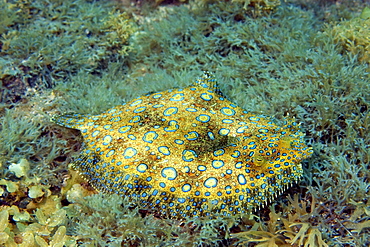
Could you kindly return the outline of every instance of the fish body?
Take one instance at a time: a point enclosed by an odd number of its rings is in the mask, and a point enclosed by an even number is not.
[[[53,118],[54,122],[63,126],[80,130],[84,139],[85,146],[77,160],[73,163],[73,167],[99,191],[109,193],[115,193],[131,197],[147,208],[154,208],[161,214],[176,218],[222,215],[226,216],[247,213],[263,205],[289,186],[300,179],[303,171],[301,161],[311,155],[312,151],[303,141],[303,136],[295,122],[287,122],[282,126],[276,125],[269,117],[252,114],[226,99],[220,92],[214,79],[209,73],[206,73],[188,88],[173,89],[162,92],[150,94],[137,98],[127,103],[113,108],[99,115],[66,114]]]

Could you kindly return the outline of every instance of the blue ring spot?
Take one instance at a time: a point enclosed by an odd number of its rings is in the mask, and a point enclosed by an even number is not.
[[[236,131],[238,133],[244,133],[246,129],[247,131],[248,127],[249,126],[241,126],[243,127],[239,127]]]
[[[204,100],[209,101],[214,97],[210,94],[206,93],[203,93],[199,96]]]
[[[91,136],[94,137],[95,137],[101,132],[98,130],[94,130],[96,131],[92,132]]]
[[[113,122],[117,122],[121,121],[121,117],[113,117],[115,118],[111,118],[110,121]]]
[[[136,170],[142,173],[144,173],[148,168],[148,166],[146,164],[142,163],[138,165],[136,169],[138,169]]]
[[[124,133],[128,132],[131,128],[133,126],[128,125],[127,126],[123,126],[118,129],[119,134],[120,133]]]
[[[184,100],[184,94],[182,93],[179,93],[175,94],[171,97],[173,98],[170,98],[170,101],[180,101]]]
[[[223,123],[230,124],[234,122],[233,120],[229,119],[223,119],[222,121]]]
[[[184,150],[182,153],[182,159],[187,162],[190,162],[194,160],[194,158],[198,157],[196,152],[193,150]]]
[[[144,106],[142,106],[137,108],[132,112],[136,113],[140,113],[146,110],[146,107]]]
[[[103,128],[107,130],[111,128],[112,125],[110,124],[106,124],[108,125],[104,125]]]
[[[106,135],[103,139],[102,141],[104,142],[101,144],[106,145],[107,145],[113,140],[112,136],[108,135]]]
[[[133,156],[137,154],[137,150],[131,147],[128,147],[128,149],[127,147],[123,153],[123,155],[125,159],[129,159],[133,157]]]
[[[236,170],[237,169],[241,169],[242,167],[242,162],[237,162],[235,165]]]
[[[255,121],[259,121],[260,119],[260,118],[252,116],[248,118],[250,119],[248,120]]]
[[[224,161],[220,160],[216,160],[212,161],[212,166],[216,169],[218,169],[224,166]]]
[[[213,133],[214,132],[208,132],[207,134],[210,139],[213,140],[215,139],[215,137]]]
[[[183,136],[186,138],[186,139],[191,141],[192,140],[196,140],[198,138],[199,134],[195,131],[190,131],[192,132],[187,132],[189,133]]]
[[[171,107],[167,108],[165,111],[164,109],[163,115],[166,116],[170,116],[177,113],[178,112],[178,108],[176,107]]]
[[[205,123],[209,122],[211,118],[210,116],[204,114],[200,114],[200,115],[196,117],[196,120],[200,122]]]
[[[224,149],[220,149],[213,152],[214,157],[215,156],[220,156],[224,154],[225,152],[225,150]]]
[[[163,96],[161,95],[163,94],[158,93],[156,95],[155,93],[152,97],[152,98],[157,99]]]
[[[189,184],[184,184],[181,189],[182,189],[183,192],[189,192],[191,190],[192,186]]]
[[[156,104],[151,107],[155,108],[159,108],[165,106],[162,104]]]
[[[134,134],[131,134],[127,135],[128,138],[132,140],[136,140],[136,136],[132,135]]]
[[[221,128],[218,133],[223,136],[225,136],[229,134],[230,130],[225,128]]]
[[[245,176],[243,174],[239,174],[237,179],[238,179],[239,184],[244,185],[247,183]]]
[[[186,111],[193,112],[197,112],[197,109],[193,108],[186,108]]]
[[[142,139],[144,139],[142,140],[149,143],[153,143],[153,140],[157,139],[158,135],[155,131],[149,131],[145,133]]]
[[[141,116],[133,116],[135,117],[131,117],[133,118],[128,121],[131,123],[136,123],[140,121],[141,120]]]
[[[164,146],[160,146],[159,148],[158,146],[158,151],[164,155],[170,155],[170,152],[168,147]]]
[[[113,113],[117,111],[117,109],[113,108],[108,111],[106,112],[109,113]]]
[[[142,103],[142,99],[139,99],[134,101],[129,105],[131,106],[135,106]]]
[[[177,121],[176,120],[172,120],[168,122],[168,127],[165,127],[164,130],[168,132],[176,132],[174,131],[178,130],[179,126]]]
[[[112,156],[115,152],[115,150],[110,150],[106,155],[106,157],[108,157]]]
[[[177,177],[177,172],[175,168],[171,167],[165,167],[167,168],[163,168],[161,172],[162,177],[167,178],[169,180],[175,180]]]
[[[217,179],[213,177],[210,177],[204,181],[204,186],[207,188],[212,188],[217,186],[218,182],[218,180]]]
[[[184,142],[183,140],[177,139],[174,141],[176,144],[182,145]]]
[[[189,173],[190,169],[190,167],[188,166],[184,166],[183,168],[183,172],[188,173]]]
[[[240,152],[236,150],[235,150],[233,154],[231,156],[235,158],[238,158],[240,156]]]
[[[228,107],[224,107],[220,109],[221,113],[228,116],[232,116],[235,115],[235,110],[232,109]]]
[[[206,171],[207,167],[206,169],[206,166],[202,165],[200,165],[196,168],[200,171]]]

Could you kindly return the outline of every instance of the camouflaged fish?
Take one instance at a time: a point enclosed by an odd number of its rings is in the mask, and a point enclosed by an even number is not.
[[[280,128],[268,117],[251,114],[223,97],[213,77],[207,72],[188,88],[170,90],[146,95],[111,109],[99,115],[67,114],[53,118],[54,122],[63,126],[80,130],[84,138],[85,146],[79,158],[74,162],[73,167],[99,191],[119,194],[131,197],[142,206],[155,209],[161,214],[176,218],[223,215],[232,215],[246,213],[263,205],[302,176],[301,160],[311,155],[312,150],[305,145],[302,134],[295,123],[287,122]]]

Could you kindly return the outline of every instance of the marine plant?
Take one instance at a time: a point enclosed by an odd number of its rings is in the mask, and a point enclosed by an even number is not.
[[[134,23],[131,19],[122,9],[116,8],[109,2],[99,3],[81,0],[71,1],[16,1],[12,3],[1,0],[0,7],[5,10],[0,13],[0,26],[3,27],[0,33],[1,56],[0,65],[0,78],[9,84],[15,80],[22,80],[28,87],[43,86],[50,87],[58,80],[66,80],[68,76],[79,71],[92,72],[97,72],[111,59],[124,59],[131,48],[129,44],[129,38],[135,31]]]
[[[370,9],[367,7],[365,7],[360,15],[349,20],[344,20],[336,24],[328,24],[324,33],[327,35],[333,36],[336,43],[338,43],[342,47],[342,51],[345,52],[345,51],[356,57],[361,62],[370,63],[370,27],[370,14],[369,16]]]
[[[43,184],[38,176],[30,176],[30,165],[27,160],[23,159],[9,166],[9,171],[14,173],[19,180],[17,181],[12,181],[8,179],[1,179],[0,184],[6,187],[0,189],[1,203],[0,210],[0,244],[9,247],[23,246],[27,247],[40,246],[49,246],[49,244],[53,246],[72,246],[75,242],[73,238],[66,235],[66,211],[61,208],[61,201],[60,197],[54,194],[50,185]]]

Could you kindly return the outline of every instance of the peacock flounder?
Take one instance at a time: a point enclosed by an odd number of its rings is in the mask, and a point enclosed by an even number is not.
[[[313,151],[303,143],[303,135],[295,123],[287,122],[279,128],[270,118],[249,113],[223,97],[217,86],[214,78],[207,72],[188,88],[169,90],[140,97],[95,116],[76,114],[67,114],[53,118],[54,122],[63,126],[80,130],[84,138],[85,146],[79,158],[73,163],[73,167],[99,191],[120,194],[131,197],[142,206],[155,209],[159,212],[170,217],[180,218],[190,216],[234,215],[248,212],[263,205],[302,176],[301,160],[308,157]]]

